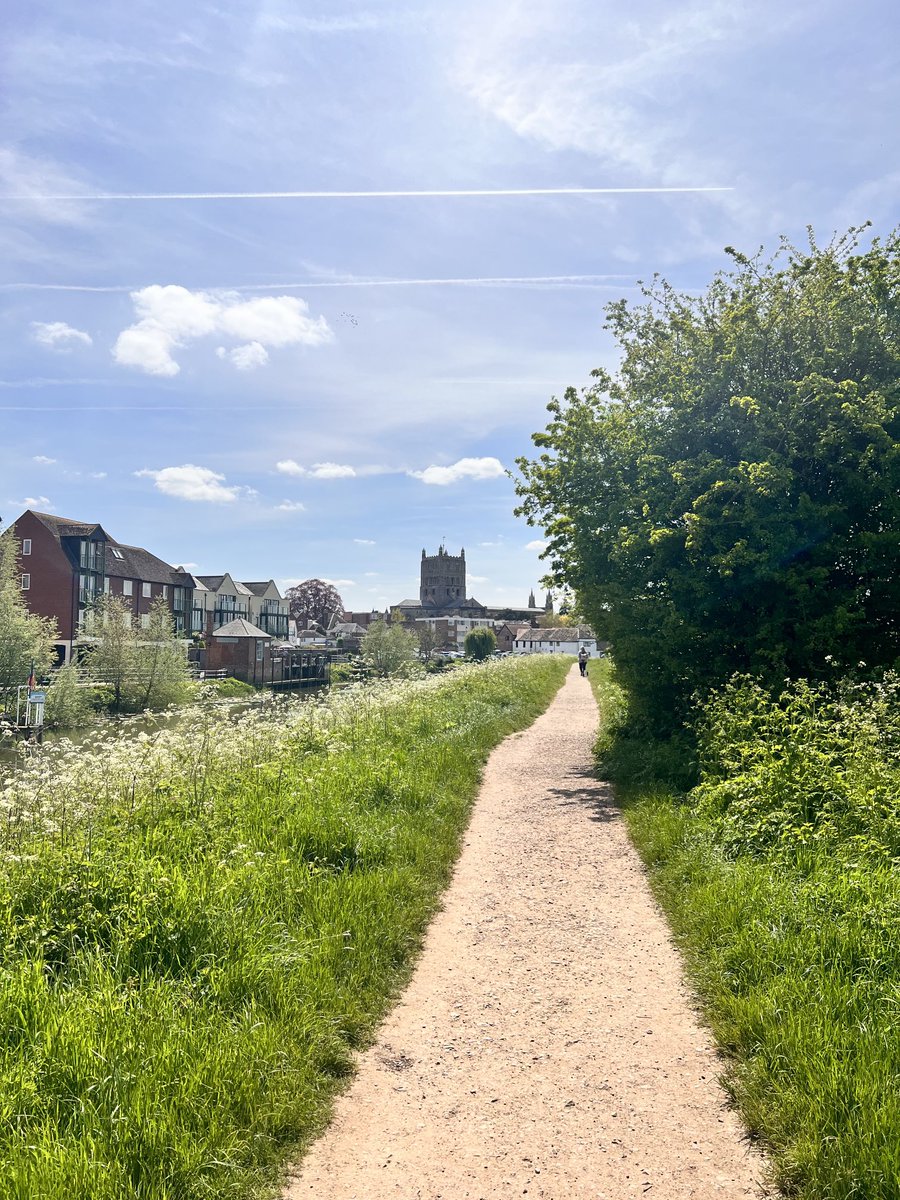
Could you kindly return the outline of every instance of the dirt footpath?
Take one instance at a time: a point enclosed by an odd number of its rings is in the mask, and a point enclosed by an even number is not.
[[[361,1058],[358,1078],[338,1103],[334,1123],[307,1156],[285,1194],[291,1200],[481,1200],[525,1196],[550,1200],[729,1198],[758,1196],[762,1162],[746,1145],[716,1081],[719,1068],[708,1032],[699,1026],[682,981],[680,963],[608,790],[589,774],[597,714],[589,683],[574,668],[550,708],[531,728],[506,740],[491,756],[458,866],[409,988],[384,1025],[376,1045]]]

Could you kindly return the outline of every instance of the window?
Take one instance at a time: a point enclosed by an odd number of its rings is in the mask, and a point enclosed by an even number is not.
[[[104,584],[103,588],[104,594],[109,594],[110,590],[110,579],[107,575],[104,578]]]
[[[110,547],[112,554],[119,560],[124,561],[124,557],[121,551],[115,547]]]
[[[150,613],[145,613],[141,615],[140,622],[141,628],[145,630],[150,628]]]
[[[162,597],[168,599],[168,585],[163,584],[162,587]]]
[[[22,555],[27,556],[31,555],[32,551],[32,539],[23,539],[22,546]]]
[[[257,640],[256,645],[256,661],[259,663],[263,662],[264,658],[264,654],[265,642],[262,640]]]
[[[30,574],[23,574],[21,578],[21,589],[26,590],[30,589]]]
[[[129,597],[133,595],[133,584],[131,580],[123,580],[123,590],[122,594]]]
[[[148,582],[142,582],[142,594],[143,598],[150,598],[152,590],[152,585]]]

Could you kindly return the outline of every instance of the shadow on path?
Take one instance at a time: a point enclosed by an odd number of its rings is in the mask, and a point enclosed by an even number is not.
[[[617,819],[622,813],[614,798],[611,785],[596,779],[592,772],[578,767],[565,773],[563,786],[548,789],[548,794],[558,799],[561,806],[579,806],[588,810],[591,820],[603,823]]]

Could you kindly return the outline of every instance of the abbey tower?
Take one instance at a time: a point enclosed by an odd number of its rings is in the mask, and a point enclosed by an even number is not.
[[[424,608],[454,608],[466,604],[466,575],[465,552],[463,548],[458,556],[451,556],[442,544],[435,556],[428,556],[423,547],[421,562],[420,585],[420,605]]]

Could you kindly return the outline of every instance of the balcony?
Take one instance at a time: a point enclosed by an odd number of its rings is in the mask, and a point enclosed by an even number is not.
[[[240,619],[250,619],[249,613],[246,609],[238,608],[217,608],[213,610],[213,629],[217,629],[233,620]]]
[[[288,623],[289,619],[287,614],[274,612],[261,612],[253,622],[261,629],[275,637],[284,638],[288,637]]]

